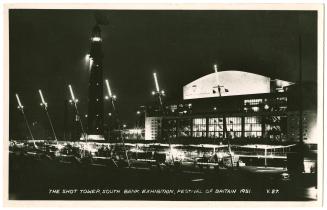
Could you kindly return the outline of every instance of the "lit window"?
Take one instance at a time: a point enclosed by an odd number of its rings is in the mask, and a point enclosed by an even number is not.
[[[101,41],[101,38],[99,37],[92,37],[91,40],[95,42],[97,42]]]

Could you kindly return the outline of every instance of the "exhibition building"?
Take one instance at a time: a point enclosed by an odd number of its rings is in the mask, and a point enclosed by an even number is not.
[[[317,105],[316,84],[303,82],[297,83],[275,79],[252,73],[242,71],[230,70],[226,70],[209,74],[187,84],[183,88],[183,100],[175,102],[165,102],[161,108],[159,103],[146,106],[145,111],[145,140],[172,140],[176,139],[183,140],[225,140],[223,139],[246,141],[246,140],[255,141],[286,142],[296,142],[302,140],[308,144],[316,144],[317,139],[316,132]]]

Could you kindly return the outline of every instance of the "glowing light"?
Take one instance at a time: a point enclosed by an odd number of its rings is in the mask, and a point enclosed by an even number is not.
[[[16,94],[16,98],[19,106],[19,108],[23,108],[23,107],[19,98],[18,94]]]
[[[139,115],[139,114],[142,112],[138,111],[135,113]]]
[[[105,99],[108,100],[110,98],[107,96],[105,96]]]
[[[107,79],[105,80],[107,88],[109,96],[110,97],[112,97],[112,93],[109,85],[109,81]]]
[[[130,134],[141,134],[142,133],[142,129],[139,129],[135,128],[133,129],[129,129],[128,132]]]
[[[110,116],[113,114],[109,113],[107,114]]]
[[[74,95],[73,90],[71,85],[69,85],[69,89],[71,94],[72,101],[76,102],[75,96]]]
[[[128,126],[125,124],[123,124],[123,128],[126,128]]]
[[[216,64],[214,64],[214,70],[216,74],[218,71],[218,65]]]
[[[91,40],[95,42],[97,42],[101,41],[101,38],[99,37],[92,37]]]
[[[158,82],[156,73],[153,73],[154,78],[155,82],[155,84],[157,92],[159,92],[160,91]]]
[[[90,56],[90,54],[86,54],[85,59],[88,60],[89,60]]]
[[[93,58],[90,58],[89,61],[89,65],[90,71],[93,64]]]
[[[88,116],[86,113],[85,115],[86,119]]]
[[[114,98],[112,99],[117,99],[117,96],[115,95],[111,96]]]
[[[164,95],[165,93],[164,89],[163,91],[162,89],[161,94]]]
[[[185,159],[185,155],[184,152],[181,151],[173,148],[170,149],[166,152],[170,153],[172,159],[173,158],[178,160],[182,160]]]
[[[42,103],[46,108],[47,106],[47,104],[44,99],[41,89],[39,89],[39,94],[41,98]]]

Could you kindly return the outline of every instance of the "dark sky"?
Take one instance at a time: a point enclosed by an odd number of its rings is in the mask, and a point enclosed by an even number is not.
[[[154,88],[152,72],[157,71],[159,78],[160,86],[165,89],[170,100],[182,99],[182,87],[193,80],[212,72],[213,63],[219,62],[223,70],[233,69],[256,73],[274,78],[292,81],[298,80],[299,48],[298,36],[302,36],[302,58],[303,78],[307,81],[317,81],[317,13],[308,11],[111,11],[101,11],[109,20],[110,24],[102,27],[104,58],[104,77],[110,80],[112,90],[118,95],[118,105],[122,119],[132,124],[138,106],[152,101],[151,92]],[[21,117],[16,109],[17,105],[14,94],[19,93],[30,122],[47,123],[39,105],[40,101],[37,90],[41,88],[49,105],[49,110],[59,137],[62,133],[64,99],[68,92],[67,85],[72,84],[79,100],[81,113],[86,114],[87,107],[88,81],[89,74],[84,59],[90,47],[89,39],[92,28],[95,24],[94,11],[82,10],[9,10],[10,38],[10,129],[18,132],[26,132]]]

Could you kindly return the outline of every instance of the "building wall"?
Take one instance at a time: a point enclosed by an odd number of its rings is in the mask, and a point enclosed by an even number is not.
[[[312,110],[304,110],[303,113],[303,118],[302,122],[303,128],[303,139],[304,143],[311,144],[317,144],[318,142],[318,132],[316,127],[317,125],[317,115],[316,111]],[[291,111],[289,112],[288,113],[287,124],[288,132],[287,130],[289,140],[296,142],[298,142],[300,137],[299,134],[299,121],[300,117],[298,111]]]
[[[146,117],[145,120],[145,140],[156,140],[161,137],[162,117]]]

